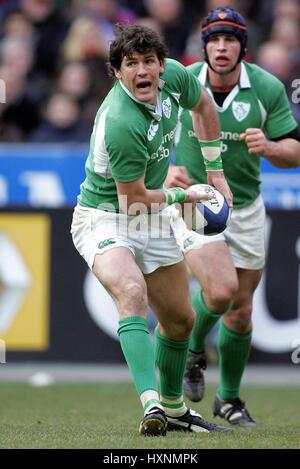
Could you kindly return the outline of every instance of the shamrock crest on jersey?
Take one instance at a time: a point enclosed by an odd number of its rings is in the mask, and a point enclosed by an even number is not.
[[[233,101],[232,105],[232,109],[234,116],[238,122],[240,122],[244,120],[248,115],[250,111],[251,107],[251,104],[249,103]]]
[[[162,109],[165,116],[169,119],[171,115],[171,102],[169,97],[163,101],[162,102]]]

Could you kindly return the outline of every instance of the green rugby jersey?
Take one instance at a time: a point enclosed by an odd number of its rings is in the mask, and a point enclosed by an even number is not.
[[[288,133],[296,128],[297,124],[292,115],[284,86],[279,80],[256,65],[242,62],[241,67],[241,73],[239,82],[226,98],[221,108],[216,103],[221,125],[222,156],[224,172],[234,196],[234,206],[239,208],[250,205],[258,196],[260,192],[260,157],[248,154],[246,142],[240,141],[240,135],[248,128],[261,128],[269,139],[276,138]],[[185,166],[195,183],[206,183],[206,173],[199,143],[193,131],[192,120],[189,111],[183,110],[180,117],[180,123],[176,137],[175,161],[177,165]],[[209,93],[213,97],[208,81],[208,64],[199,62],[187,67],[198,78],[201,84],[206,87]]]
[[[158,189],[162,187],[167,174],[172,146],[178,121],[178,113],[180,107],[191,109],[198,103],[201,93],[200,83],[195,76],[187,71],[181,64],[174,60],[168,58],[165,62],[165,71],[162,75],[159,84],[158,103],[156,107],[149,104],[140,103],[118,80],[103,102],[96,115],[94,127],[91,137],[89,154],[86,163],[86,177],[80,188],[80,193],[78,200],[80,205],[96,208],[110,210],[119,209],[115,180],[126,183],[135,181],[144,175],[146,189]]]

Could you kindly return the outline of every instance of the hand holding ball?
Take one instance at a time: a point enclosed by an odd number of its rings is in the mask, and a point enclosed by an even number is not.
[[[211,200],[197,202],[193,211],[192,230],[204,235],[215,235],[224,231],[229,223],[231,211],[223,195],[216,189],[214,187],[207,184],[196,184],[189,187],[189,189],[198,192],[205,192],[212,196]]]

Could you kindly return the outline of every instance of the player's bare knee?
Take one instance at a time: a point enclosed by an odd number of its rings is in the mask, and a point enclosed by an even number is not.
[[[182,340],[188,340],[191,334],[194,323],[194,316],[195,315],[191,314],[186,317],[182,319],[175,320],[172,325],[172,335],[177,338],[175,339]]]
[[[246,304],[236,309],[232,310],[229,314],[226,315],[225,319],[225,323],[230,329],[235,331],[238,333],[244,333],[248,332],[251,328],[252,304]]]
[[[221,310],[219,311],[225,310],[233,299],[238,290],[238,282],[234,279],[228,279],[221,283],[212,283],[209,289],[208,293],[210,300],[217,304],[222,307],[217,309]]]
[[[119,295],[119,299],[120,307],[123,311],[125,310],[132,311],[136,311],[140,314],[145,310],[147,310],[147,292],[146,285],[141,282],[141,283],[134,281],[128,280],[125,285],[120,285]]]
[[[223,314],[227,310],[231,303],[234,297],[236,291],[234,287],[228,284],[218,288],[211,287],[207,292],[204,292],[204,297],[206,305],[209,309],[215,313]]]

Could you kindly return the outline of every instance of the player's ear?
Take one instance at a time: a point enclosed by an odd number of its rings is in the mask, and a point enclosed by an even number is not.
[[[114,73],[116,78],[120,80],[122,76],[121,73],[121,71],[115,68],[114,69]]]
[[[160,64],[159,73],[162,74],[165,70],[165,65],[163,60],[158,61],[160,62]]]

